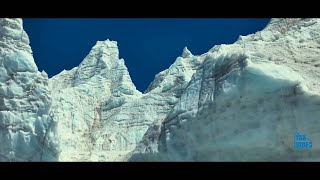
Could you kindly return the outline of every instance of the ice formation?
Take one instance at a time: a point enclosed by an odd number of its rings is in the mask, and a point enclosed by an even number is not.
[[[183,53],[182,57],[178,57],[176,61],[169,69],[159,73],[144,94],[138,91],[132,82],[123,59],[119,59],[119,53],[116,41],[105,40],[97,42],[88,55],[79,66],[69,71],[64,71],[50,79],[49,87],[52,91],[53,101],[53,108],[59,122],[58,128],[61,145],[61,150],[60,161],[121,161],[125,155],[132,151],[141,140],[149,126],[156,121],[164,119],[167,114],[180,97],[196,69],[201,64],[201,60],[193,56],[186,48]]]
[[[105,40],[107,41],[98,41],[78,67],[74,68],[69,71],[64,71],[50,79],[49,86],[52,91],[53,103],[53,110],[57,117],[59,122],[58,129],[61,148],[60,161],[73,161],[108,160],[109,156],[106,149],[114,150],[113,146],[125,150],[122,134],[127,132],[119,130],[115,121],[109,127],[103,127],[104,123],[109,123],[105,116],[106,111],[113,109],[120,106],[128,101],[138,98],[142,94],[136,88],[132,82],[123,59],[119,59],[119,53],[116,41]],[[110,144],[110,148],[104,145],[104,141],[108,141],[115,141]],[[100,136],[106,137],[101,142],[96,140],[101,139]],[[117,119],[120,123],[122,117],[118,115]],[[107,128],[106,130],[101,128]]]
[[[138,91],[132,81],[123,59],[119,59],[119,51],[116,41],[98,41],[78,67],[64,71],[48,80],[48,76],[44,71],[40,73],[33,59],[28,37],[23,30],[21,19],[0,19],[0,26],[0,138],[0,161],[7,161],[306,161],[319,161],[320,121],[320,19],[302,19],[272,19],[264,29],[254,34],[239,37],[236,43],[217,45],[202,55],[194,55],[185,47],[182,53],[169,68],[157,74],[144,93]],[[294,147],[294,135],[297,131],[304,133],[314,142],[310,151],[303,151],[303,157]],[[306,152],[313,157],[306,159]]]
[[[58,161],[59,147],[56,128],[57,123],[54,118],[54,114],[50,111],[51,103],[51,99],[48,87],[48,77],[45,72],[40,73],[35,63],[32,55],[32,51],[29,45],[29,39],[26,33],[23,29],[22,19],[13,19],[5,18],[0,20],[0,161]]]
[[[238,41],[233,44],[215,46],[208,52],[202,55],[203,63],[193,75],[191,80],[181,97],[164,120],[155,126],[151,126],[136,149],[125,158],[130,161],[320,161],[319,149],[320,110],[320,43],[319,39],[320,19],[272,19],[265,29],[254,34],[239,37]],[[309,152],[304,151],[302,156],[294,147],[294,136],[295,132],[305,132],[314,143]],[[146,151],[150,148],[154,151]]]

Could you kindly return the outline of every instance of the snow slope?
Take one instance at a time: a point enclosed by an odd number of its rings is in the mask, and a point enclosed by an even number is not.
[[[56,122],[53,114],[50,109],[51,105],[51,99],[48,87],[48,76],[44,71],[40,74],[32,56],[32,51],[29,45],[29,40],[28,36],[23,29],[22,19],[13,19],[5,18],[0,20],[0,161],[57,161],[59,152],[59,144],[56,133]]]
[[[208,52],[200,56],[204,61],[193,76],[182,96],[164,120],[150,127],[135,150],[127,155],[125,160],[134,161],[301,161],[320,160],[319,148],[320,118],[320,40],[320,19],[272,19],[268,26],[263,30],[247,36],[240,36],[235,44],[215,46]],[[297,151],[294,147],[294,136],[296,132],[305,133],[314,142],[311,150]],[[306,154],[312,156],[306,160]]]

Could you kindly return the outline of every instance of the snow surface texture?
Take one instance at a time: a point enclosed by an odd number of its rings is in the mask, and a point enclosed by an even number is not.
[[[313,161],[320,161],[319,135],[320,131],[320,49],[320,19],[272,19],[268,26],[263,30],[247,36],[240,36],[235,44],[215,46],[208,52],[200,56],[203,60],[202,64],[193,76],[182,96],[164,120],[151,126],[135,150],[126,156],[126,160],[133,161]],[[307,159],[294,148],[294,135],[297,131],[304,133],[314,142],[311,151],[311,158]]]
[[[50,111],[50,104],[51,100],[48,88],[48,76],[44,71],[40,74],[32,56],[32,51],[29,45],[29,39],[26,33],[23,29],[22,19],[13,19],[5,18],[0,20],[0,161],[58,161],[59,147],[58,140],[56,137],[56,122],[53,115]]]

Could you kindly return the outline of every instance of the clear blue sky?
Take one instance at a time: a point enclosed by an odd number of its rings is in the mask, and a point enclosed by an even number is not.
[[[106,18],[45,18],[24,18],[24,27],[28,34],[36,63],[40,70],[45,70],[50,77],[59,73],[64,69],[68,70],[78,66],[98,40],[104,40],[108,39],[117,41],[120,53],[120,58],[124,58],[126,66],[127,66],[132,79],[138,90],[144,92],[157,73],[169,67],[181,53],[185,45],[195,55],[199,55],[206,52],[215,45],[220,44],[229,44],[235,42],[240,35],[246,35],[255,32],[264,28],[270,19],[242,19],[238,18],[234,19],[205,18],[201,19],[196,18],[176,19],[165,18],[163,19],[155,19],[147,18],[143,19],[119,18],[110,19]]]

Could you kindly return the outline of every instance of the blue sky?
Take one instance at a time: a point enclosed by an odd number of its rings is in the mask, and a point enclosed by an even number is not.
[[[24,18],[24,28],[29,36],[34,57],[39,70],[45,70],[50,77],[59,73],[64,69],[68,70],[78,66],[98,40],[104,40],[108,39],[117,41],[120,53],[120,58],[123,58],[128,69],[131,77],[138,90],[144,92],[157,73],[169,67],[181,53],[185,45],[195,55],[199,55],[205,53],[215,45],[220,44],[229,44],[235,42],[240,35],[246,35],[255,32],[264,28],[270,19],[266,18],[250,18],[246,19],[242,18],[186,18],[180,19],[166,18],[162,19],[144,18],[139,19],[133,18],[28,18]]]

